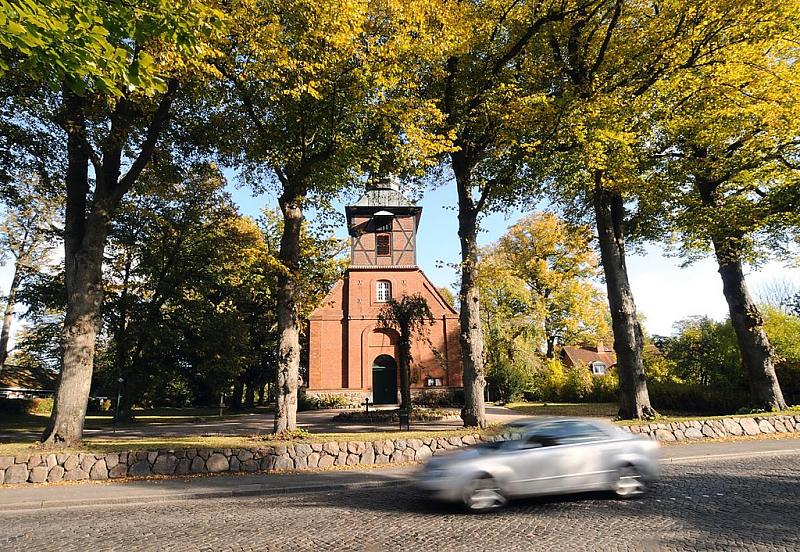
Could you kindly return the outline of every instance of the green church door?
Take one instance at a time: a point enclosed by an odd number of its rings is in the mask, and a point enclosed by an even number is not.
[[[376,404],[397,404],[397,368],[395,360],[390,355],[379,355],[373,363],[372,375],[373,402]]]

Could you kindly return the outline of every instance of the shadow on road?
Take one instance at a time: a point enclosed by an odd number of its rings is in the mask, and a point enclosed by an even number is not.
[[[591,493],[533,498],[513,501],[504,509],[481,515],[473,514],[456,505],[439,503],[428,499],[409,485],[393,489],[377,488],[326,493],[313,496],[308,505],[394,513],[398,518],[440,516],[454,517],[469,516],[476,518],[476,522],[492,524],[494,520],[534,516],[538,519],[552,518],[562,524],[565,517],[574,516],[583,520],[596,518],[598,523],[612,524],[615,531],[647,529],[660,545],[668,548],[691,549],[703,548],[710,543],[736,543],[793,549],[800,545],[797,529],[800,517],[797,498],[800,494],[800,478],[795,472],[771,474],[754,472],[737,475],[716,473],[704,466],[678,468],[686,471],[664,476],[645,497],[638,500],[618,500],[605,493]]]

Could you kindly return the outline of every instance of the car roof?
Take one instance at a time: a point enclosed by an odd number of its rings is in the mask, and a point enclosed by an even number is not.
[[[607,429],[616,427],[608,421],[603,419],[584,417],[552,416],[546,416],[544,417],[535,417],[519,419],[509,423],[506,427],[513,429],[527,429],[555,422],[572,421],[583,422],[602,427]]]

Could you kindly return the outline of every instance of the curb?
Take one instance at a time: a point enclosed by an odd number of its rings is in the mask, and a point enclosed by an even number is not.
[[[49,509],[65,509],[104,505],[146,504],[201,499],[226,498],[247,496],[296,494],[392,487],[408,485],[410,481],[406,479],[360,483],[321,484],[300,486],[274,487],[267,484],[254,484],[231,490],[221,491],[183,492],[168,494],[146,495],[85,499],[61,500],[45,500],[3,504],[0,513],[0,519],[3,513],[11,513],[22,511]]]
[[[753,451],[737,453],[730,453],[711,455],[710,454],[667,458],[661,458],[659,462],[666,463],[674,463],[678,464],[702,461],[750,458],[756,456],[792,456],[800,454],[800,449],[775,449],[777,450]]]

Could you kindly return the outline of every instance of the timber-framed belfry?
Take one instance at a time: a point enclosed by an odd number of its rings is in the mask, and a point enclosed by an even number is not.
[[[396,331],[381,327],[378,314],[391,299],[418,293],[424,297],[435,319],[427,336],[412,343],[411,389],[412,397],[438,401],[453,400],[456,392],[462,389],[462,376],[458,313],[442,296],[417,265],[416,239],[422,208],[402,196],[397,180],[387,178],[369,184],[365,193],[355,204],[346,207],[347,222],[352,244],[350,265],[343,277],[309,318],[309,372],[306,392],[317,396],[340,395],[360,402],[367,398],[374,404],[398,404],[400,395],[399,338]]]

